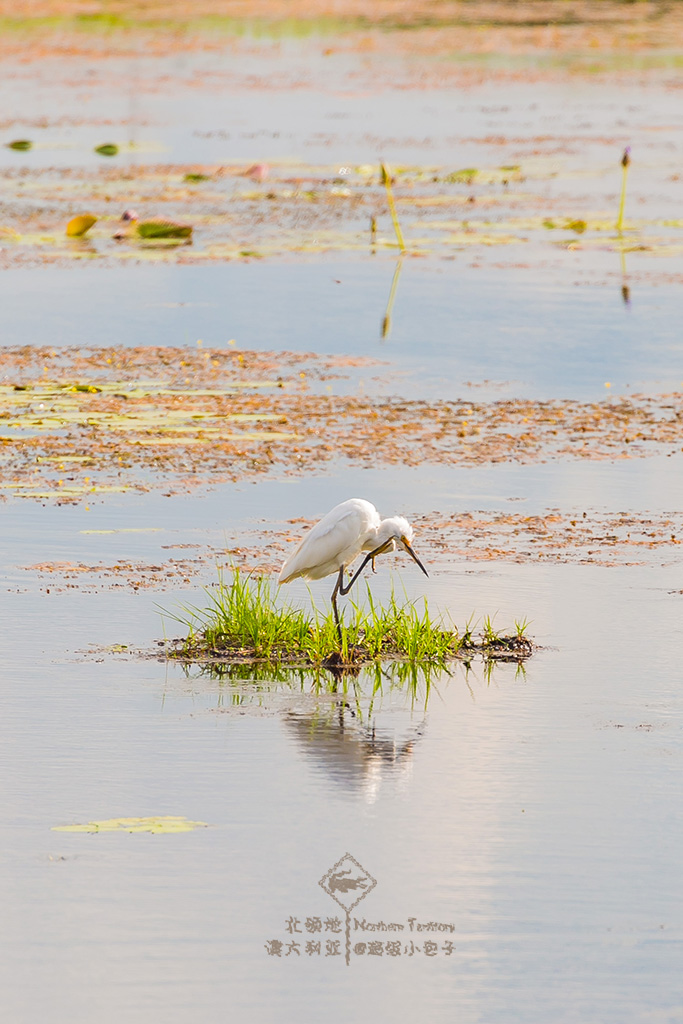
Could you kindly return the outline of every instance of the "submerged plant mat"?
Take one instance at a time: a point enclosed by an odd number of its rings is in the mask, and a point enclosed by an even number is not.
[[[24,570],[46,584],[41,589],[48,593],[55,593],[70,590],[93,592],[122,589],[135,591],[142,590],[174,590],[190,583],[210,565],[214,565],[226,553],[214,553],[213,562],[207,549],[202,557],[188,559],[166,558],[154,563],[123,559],[109,563],[86,564],[82,562],[48,561],[24,567]]]
[[[679,548],[683,540],[683,513],[678,510],[668,512],[607,512],[590,508],[570,511],[553,508],[536,514],[502,511],[477,511],[405,513],[415,529],[415,546],[431,573],[443,567],[472,562],[503,561],[519,563],[581,563],[608,566],[645,564],[652,561],[681,562]],[[231,560],[255,571],[278,571],[286,554],[291,553],[315,520],[295,519],[283,530],[281,526],[265,530],[253,530],[251,536],[234,537],[237,543],[227,549]],[[388,571],[389,565],[410,566],[410,559],[397,555],[383,555],[377,562],[379,570]]]
[[[83,833],[118,832],[163,834],[187,832],[200,828],[209,827],[205,822],[192,821],[180,816],[160,816],[158,817],[123,817],[70,825],[56,826],[51,830],[60,832]]]
[[[500,511],[417,514],[406,512],[416,531],[416,544],[432,576],[444,567],[493,561],[523,564],[545,562],[560,564],[579,563],[606,566],[680,563],[679,548],[683,539],[683,511],[611,513],[593,509],[568,511],[554,508],[533,515]],[[255,573],[276,575],[286,557],[315,521],[298,519],[289,523],[243,529],[233,536],[226,530],[226,544],[220,545],[199,542],[171,544],[165,531],[159,530],[161,542],[154,561],[123,558],[112,561],[83,562],[47,561],[19,567],[25,582],[8,588],[14,592],[40,591],[49,595],[72,591],[95,593],[107,590],[152,591],[176,591],[210,581],[217,569],[228,570],[235,565]],[[382,574],[410,567],[405,556],[384,556],[377,563]]]
[[[406,0],[384,0],[378,4],[265,0],[225,4],[218,0],[100,4],[85,0],[37,0],[20,6],[0,0],[0,55],[6,76],[39,76],[41,64],[51,57],[50,88],[66,97],[106,81],[101,110],[83,115],[78,102],[27,122],[7,108],[0,125],[8,144],[29,132],[38,153],[74,146],[74,164],[84,161],[69,131],[89,127],[100,142],[111,134],[120,140],[117,155],[88,167],[50,167],[19,152],[0,170],[0,267],[79,262],[200,262],[282,257],[303,259],[323,253],[397,252],[380,172],[378,153],[429,152],[436,140],[362,134],[351,147],[359,156],[348,166],[271,158],[267,133],[246,122],[241,137],[258,160],[269,160],[267,180],[254,182],[245,176],[252,161],[232,162],[228,142],[223,163],[201,164],[191,154],[197,136],[226,138],[223,121],[197,129],[182,148],[184,163],[164,161],[155,126],[108,108],[106,97],[130,92],[242,96],[272,90],[291,92],[293,105],[301,90],[360,99],[394,90],[399,99],[406,92],[528,84],[530,109],[539,83],[579,76],[657,85],[664,92],[679,89],[683,47],[683,10],[675,4],[571,0],[411,3]],[[638,109],[616,119],[611,106],[594,121],[548,125],[546,118],[495,131],[458,130],[457,117],[437,145],[454,156],[451,165],[391,166],[398,213],[407,248],[414,255],[489,257],[503,248],[509,260],[563,261],[565,249],[637,250],[645,256],[680,256],[683,245],[677,188],[681,162],[672,142],[681,125],[654,122]],[[174,220],[193,227],[192,240],[143,240],[133,228],[119,241],[121,213],[133,206],[144,220]],[[647,168],[647,183],[628,201],[624,236],[615,233],[621,151],[631,143],[635,167]],[[66,238],[66,223],[87,211],[99,219],[84,239]],[[288,155],[310,144],[332,145],[339,132],[305,134]],[[292,36],[298,44],[282,62],[282,36]],[[195,63],[181,69],[174,56],[195,51]],[[131,59],[137,55],[136,80],[131,86]],[[370,236],[371,217],[377,222],[377,237]]]
[[[351,165],[343,168],[287,162],[271,167],[268,182],[254,186],[245,176],[246,165],[150,164],[101,168],[0,168],[3,204],[0,216],[0,267],[79,263],[201,263],[281,257],[310,258],[327,253],[398,254],[379,164]],[[407,249],[412,256],[450,257],[459,252],[471,258],[510,248],[509,259],[537,261],[560,256],[560,250],[596,250],[669,257],[683,253],[683,225],[676,200],[659,194],[679,178],[675,167],[654,170],[658,191],[629,206],[624,233],[615,231],[616,205],[612,195],[618,184],[619,135],[599,141],[603,152],[578,173],[572,161],[595,142],[589,137],[545,137],[456,140],[497,148],[501,155],[523,149],[524,158],[513,164],[463,168],[433,165],[392,168],[394,195]],[[183,223],[193,238],[142,237],[134,225],[126,229],[119,218],[127,206],[136,206],[143,221]],[[86,209],[97,222],[81,237],[69,237],[66,225],[84,219]],[[555,154],[558,145],[566,151],[564,161]],[[370,231],[371,219],[379,226],[376,235]]]
[[[679,452],[683,446],[682,394],[616,396],[597,401],[510,399],[477,403],[461,400],[431,402],[368,396],[351,375],[378,367],[367,359],[210,349],[153,348],[68,350],[26,347],[0,350],[0,492],[1,496],[66,503],[98,501],[125,491],[160,489],[167,495],[268,474],[283,476],[331,469],[345,462],[370,467],[431,463],[467,465],[571,459],[621,459]]]
[[[0,351],[0,494],[61,502],[93,501],[107,494],[171,486],[188,491],[212,481],[236,480],[288,462],[303,463],[297,444],[314,388],[332,387],[327,382],[374,365],[370,359],[245,352],[230,348],[218,350],[154,348],[69,350],[24,347]]]
[[[439,4],[409,0],[384,0],[376,5],[354,0],[232,0],[228,7],[222,0],[121,0],[103,5],[87,0],[34,0],[19,6],[11,0],[0,0],[0,16],[3,20],[2,52],[8,54],[25,52],[17,33],[39,33],[46,53],[64,54],[65,42],[85,54],[129,54],[136,51],[140,34],[153,54],[165,52],[158,41],[159,32],[168,32],[168,46],[183,53],[192,48],[215,48],[223,43],[222,35],[242,35],[252,29],[259,40],[316,33],[337,36],[341,46],[351,35],[352,45],[381,47],[387,34],[392,51],[437,54],[459,52],[502,55],[548,51],[573,54],[578,50],[599,51],[638,51],[642,49],[671,49],[672,33],[681,22],[676,5],[655,0],[627,3],[616,0],[487,0],[443,0]],[[482,38],[482,27],[491,34]],[[109,48],[102,47],[103,34]]]

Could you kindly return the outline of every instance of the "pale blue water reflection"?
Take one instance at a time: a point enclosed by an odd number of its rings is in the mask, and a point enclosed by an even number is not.
[[[137,267],[102,270],[90,268],[11,270],[2,274],[3,343],[88,346],[155,345],[224,347],[231,341],[247,349],[372,356],[387,365],[364,370],[365,387],[408,397],[488,397],[599,398],[605,396],[605,382],[611,383],[613,394],[641,389],[662,390],[683,388],[683,345],[678,328],[679,287],[675,285],[634,286],[632,306],[625,309],[617,280],[612,290],[571,283],[573,256],[564,271],[554,267],[532,282],[522,270],[471,269],[460,261],[407,261],[401,275],[393,312],[391,338],[382,341],[381,328],[394,267],[389,261],[333,261],[314,264],[233,264],[196,267]]]

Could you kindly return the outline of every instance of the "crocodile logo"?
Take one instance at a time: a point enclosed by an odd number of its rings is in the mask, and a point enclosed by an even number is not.
[[[324,875],[319,884],[347,913],[352,909],[376,886],[377,882],[356,859],[347,853]]]

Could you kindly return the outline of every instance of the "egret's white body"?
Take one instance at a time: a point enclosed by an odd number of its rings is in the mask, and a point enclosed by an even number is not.
[[[362,571],[366,563],[374,558],[383,552],[396,549],[398,543],[404,547],[426,575],[426,571],[412,548],[413,530],[407,520],[399,516],[381,519],[375,505],[363,499],[352,498],[337,505],[307,533],[296,550],[285,562],[279,574],[279,583],[286,583],[298,578],[316,580],[338,572],[338,578],[331,598],[335,617],[339,626],[336,602],[337,593],[346,594]],[[343,581],[343,572],[363,551],[368,553],[359,570],[346,586]]]
[[[363,499],[353,498],[339,504],[320,520],[307,534],[291,557],[285,561],[279,576],[279,583],[285,583],[300,577],[316,580],[335,573],[351,564],[361,552],[375,550],[391,540],[394,548],[397,541],[405,537],[409,544],[412,540],[413,530],[406,520],[400,517],[382,520],[373,504]]]

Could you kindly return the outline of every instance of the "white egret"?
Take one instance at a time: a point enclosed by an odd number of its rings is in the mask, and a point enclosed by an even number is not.
[[[424,573],[428,574],[412,547],[413,529],[405,519],[399,516],[381,519],[375,505],[363,499],[352,498],[337,505],[309,530],[294,553],[285,561],[279,575],[279,583],[286,583],[298,578],[317,580],[334,573],[338,574],[331,600],[341,643],[341,629],[336,600],[338,593],[346,596],[370,560],[374,564],[375,557],[400,545],[406,550]],[[344,586],[344,571],[361,552],[368,552],[360,567]]]

